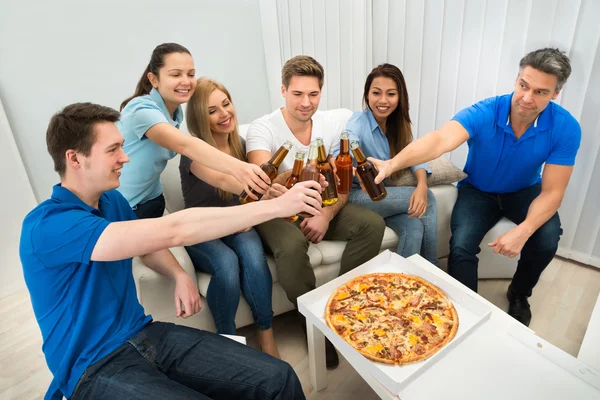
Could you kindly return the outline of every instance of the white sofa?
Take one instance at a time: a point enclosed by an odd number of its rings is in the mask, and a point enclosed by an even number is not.
[[[174,285],[172,281],[148,268],[136,257],[133,263],[133,272],[139,299],[147,313],[152,314],[155,320],[168,321],[203,329],[214,331],[215,327],[205,298],[211,275],[195,271],[193,266],[184,248],[172,248],[172,252],[185,270],[195,279],[203,302],[203,307],[201,312],[187,319],[176,319],[173,295]],[[479,278],[511,278],[516,268],[516,261],[495,254],[485,245],[515,225],[504,218],[488,233],[482,242],[479,267]],[[346,242],[336,241],[323,241],[318,244],[309,246],[309,257],[315,273],[317,287],[338,276],[341,256]],[[457,195],[457,188],[453,185],[439,185],[430,188],[436,197],[438,208],[438,252],[441,268],[446,268],[449,251],[450,227],[450,218]],[[179,171],[179,155],[169,162],[161,177],[163,185],[167,211],[171,213],[183,209],[183,199],[181,189]],[[273,279],[273,312],[277,315],[293,309],[278,281],[274,261],[270,254],[266,256]],[[254,323],[248,305],[242,296],[236,317],[236,324],[238,328]],[[387,228],[381,246],[382,251],[388,249],[395,250],[399,238],[391,229]],[[351,114],[350,110],[340,109],[327,111],[331,116],[345,122]],[[241,125],[240,130],[241,135],[245,136],[247,125]]]

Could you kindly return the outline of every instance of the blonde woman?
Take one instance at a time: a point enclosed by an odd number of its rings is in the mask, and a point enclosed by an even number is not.
[[[272,279],[267,264],[261,240],[257,233],[251,226],[242,231],[214,240],[186,247],[196,269],[212,275],[207,294],[207,298],[218,333],[236,334],[235,317],[239,301],[240,288],[251,309],[254,319],[259,329],[259,343],[263,351],[274,356],[279,357],[272,330]],[[207,78],[201,78],[197,80],[196,90],[188,104],[186,123],[191,134],[226,154],[245,162],[245,142],[239,135],[235,109],[228,90],[219,83]],[[239,205],[238,195],[245,188],[240,182],[231,176],[211,169],[185,156],[181,156],[180,171],[185,207],[223,207]]]

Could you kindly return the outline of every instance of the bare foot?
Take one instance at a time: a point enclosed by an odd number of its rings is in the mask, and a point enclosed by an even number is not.
[[[259,348],[264,352],[276,358],[281,359],[281,357],[277,348],[274,337],[272,328],[265,330],[258,330],[258,336]]]

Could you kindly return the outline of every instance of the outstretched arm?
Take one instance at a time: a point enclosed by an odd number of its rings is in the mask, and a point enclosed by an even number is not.
[[[186,134],[168,123],[159,123],[154,125],[146,132],[146,136],[155,143],[179,154],[185,155],[193,161],[212,169],[231,175],[243,185],[245,190],[249,185],[259,193],[264,193],[268,188],[269,178],[259,167],[239,160],[217,149],[203,141],[195,137]]]
[[[469,132],[458,122],[453,120],[448,122],[439,130],[433,131],[414,141],[407,146],[393,158],[389,160],[381,160],[369,158],[375,165],[379,171],[378,175],[375,179],[375,183],[379,183],[392,174],[392,173],[408,167],[424,163],[430,161],[439,157],[443,154],[453,150],[469,139]]]
[[[280,197],[267,202],[255,202],[245,205],[221,208],[190,208],[159,218],[128,221],[111,223],[106,227],[96,243],[91,256],[91,261],[113,261],[151,253],[163,249],[185,245],[190,245],[222,237],[273,218],[290,216],[300,212],[307,212],[314,215],[321,215],[321,185],[316,182],[300,182]]]

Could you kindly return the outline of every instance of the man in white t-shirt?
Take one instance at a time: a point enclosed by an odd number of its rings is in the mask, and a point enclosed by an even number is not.
[[[341,258],[340,275],[345,273],[369,260],[379,253],[386,223],[378,214],[348,202],[348,195],[339,194],[339,199],[334,205],[324,208],[322,215],[292,223],[282,219],[276,219],[255,227],[275,259],[279,281],[290,300],[297,306],[297,298],[315,288],[315,277],[307,252],[310,243],[319,243],[322,239],[348,241]],[[334,153],[339,144],[343,125],[317,111],[324,79],[323,67],[312,57],[296,56],[286,62],[282,70],[282,94],[285,100],[285,106],[253,122],[247,131],[246,148],[249,162],[259,165],[270,159],[271,155],[287,140],[291,141],[297,151],[307,151],[310,142],[318,137],[323,138],[328,153]],[[291,151],[281,165],[278,177],[273,181],[283,184],[290,175],[294,160],[295,151]],[[333,367],[339,363],[337,354],[332,344],[326,340],[326,357],[328,366]]]

